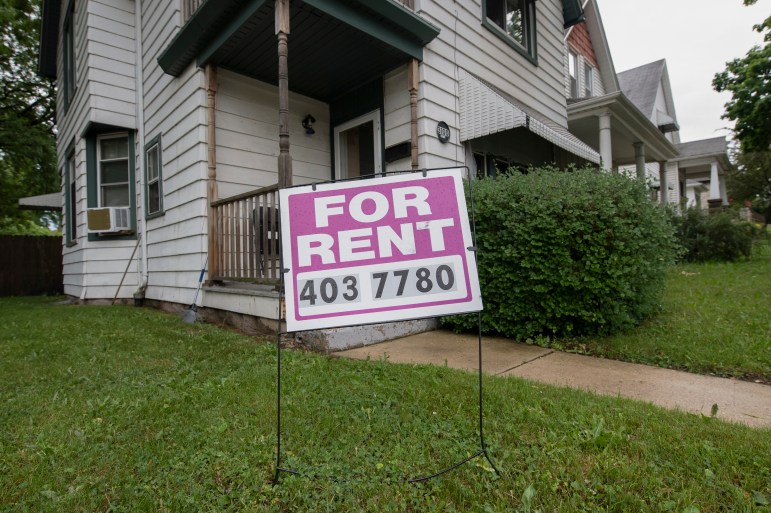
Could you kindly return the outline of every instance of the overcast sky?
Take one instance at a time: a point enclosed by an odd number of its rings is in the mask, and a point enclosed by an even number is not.
[[[725,93],[719,94],[712,89],[711,83],[715,73],[724,70],[727,61],[744,56],[751,47],[762,42],[762,36],[752,30],[752,26],[761,22],[771,13],[771,0],[759,0],[755,6],[745,7],[742,0],[597,0],[615,67],[617,73],[660,59],[666,59],[682,141],[684,142],[730,134],[724,129],[730,125],[730,121],[721,119],[725,104],[731,97]]]

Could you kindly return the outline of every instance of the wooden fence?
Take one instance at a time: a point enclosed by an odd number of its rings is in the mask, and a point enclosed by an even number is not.
[[[0,236],[0,296],[24,296],[44,294],[61,294],[63,290],[62,257],[62,237],[32,236]]]

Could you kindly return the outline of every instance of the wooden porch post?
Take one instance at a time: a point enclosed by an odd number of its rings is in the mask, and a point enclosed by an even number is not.
[[[416,59],[411,59],[408,65],[408,85],[410,97],[411,119],[410,118],[411,134],[411,166],[413,170],[419,169],[418,156],[418,131],[417,98],[419,83],[419,61]]]
[[[278,78],[279,100],[279,141],[280,153],[278,159],[278,182],[279,188],[284,188],[292,185],[292,161],[290,153],[289,118],[288,60],[288,36],[290,32],[290,0],[275,0],[275,26],[278,42]]]
[[[206,73],[207,95],[207,141],[208,157],[207,188],[208,210],[207,214],[208,228],[208,254],[209,280],[220,275],[219,258],[219,238],[216,208],[212,207],[212,203],[219,199],[218,194],[216,167],[216,117],[217,67],[211,64],[207,64],[205,69]]]

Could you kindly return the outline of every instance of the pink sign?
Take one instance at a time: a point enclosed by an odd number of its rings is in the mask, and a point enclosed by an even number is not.
[[[283,267],[289,271],[285,276],[286,318],[288,331],[294,331],[428,317],[481,310],[482,306],[460,169],[429,171],[425,178],[422,173],[400,175],[364,180],[293,188],[280,191]]]

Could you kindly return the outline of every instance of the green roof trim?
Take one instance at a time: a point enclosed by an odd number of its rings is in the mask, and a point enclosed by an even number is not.
[[[580,0],[562,0],[563,10],[563,28],[566,29],[577,24],[585,21],[585,16]]]
[[[267,0],[206,0],[185,24],[157,60],[165,73],[178,77],[194,59],[199,66],[205,64],[230,37],[234,35],[245,22],[265,4]],[[392,0],[305,0],[307,4],[347,24],[412,57],[422,60],[422,47],[440,34],[438,29],[410,10]],[[383,18],[389,20],[387,24],[381,22]]]
[[[210,42],[198,53],[197,60],[198,67],[206,64],[221,46],[227,42],[227,40],[235,34],[243,24],[247,22],[266,2],[266,0],[250,0],[241,10],[237,16],[233,17],[229,23],[222,29],[219,32],[214,39]]]
[[[418,37],[411,38],[392,30],[381,23],[375,18],[338,0],[305,0],[305,3],[387,44],[418,60],[422,60],[422,46],[433,38],[425,42]],[[416,36],[411,29],[425,27],[434,28],[409,11],[388,0],[358,2],[407,30],[411,35]],[[418,22],[421,27],[416,27]],[[404,26],[410,24],[414,26]]]
[[[227,22],[228,15],[237,10],[241,2],[237,0],[223,0],[213,1],[205,0],[203,3],[182,27],[169,45],[158,58],[158,63],[165,72],[176,77],[180,75],[185,68],[211,40],[215,38],[219,31]]]
[[[44,0],[42,6],[40,44],[40,51],[38,59],[38,73],[42,76],[55,79],[57,70],[56,63],[56,56],[59,33],[59,22],[61,10],[61,0]]]

